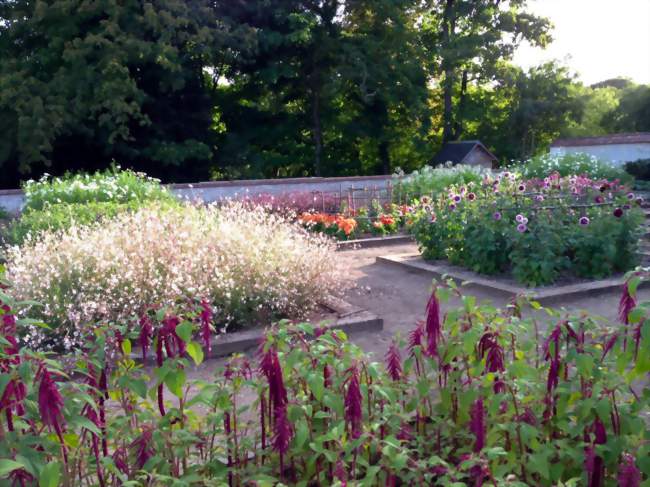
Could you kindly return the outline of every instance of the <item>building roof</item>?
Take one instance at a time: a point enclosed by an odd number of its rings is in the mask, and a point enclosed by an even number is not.
[[[470,140],[468,141],[457,141],[445,143],[437,154],[432,158],[431,163],[434,165],[443,164],[449,161],[455,164],[461,164],[470,153],[475,149],[483,152],[493,161],[498,161],[497,157],[492,154],[479,140]]]
[[[584,137],[560,139],[555,140],[551,145],[551,147],[564,147],[587,146],[601,145],[624,144],[650,143],[650,132],[641,132],[639,133],[624,133],[614,134],[592,137]]]

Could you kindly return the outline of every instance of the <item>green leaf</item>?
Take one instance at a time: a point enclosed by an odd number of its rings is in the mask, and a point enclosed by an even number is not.
[[[186,375],[184,369],[178,369],[169,372],[166,376],[164,380],[165,385],[167,386],[171,393],[180,398],[182,398],[183,394],[183,387],[186,381]]]
[[[197,366],[203,362],[204,358],[204,353],[202,347],[198,343],[194,342],[187,343],[187,353],[193,360]]]
[[[13,460],[7,459],[0,459],[0,477],[4,477],[13,471],[19,469],[24,468],[24,465],[21,463]]]
[[[57,487],[60,482],[61,470],[59,462],[53,462],[47,464],[41,471],[39,477],[39,487]]]
[[[7,386],[11,380],[11,378],[10,374],[0,374],[0,397],[2,397]]]
[[[132,350],[132,346],[131,342],[128,338],[123,340],[121,347],[123,352],[126,357],[130,356]]]
[[[310,389],[317,401],[321,401],[323,397],[324,389],[324,380],[322,374],[315,373],[311,373],[307,378],[308,384]]]
[[[193,328],[191,322],[185,321],[174,328],[176,333],[183,341],[187,343],[191,340],[192,330]]]

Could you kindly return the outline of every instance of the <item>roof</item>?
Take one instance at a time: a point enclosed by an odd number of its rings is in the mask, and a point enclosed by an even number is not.
[[[492,154],[479,140],[470,140],[468,141],[457,141],[445,143],[438,153],[432,158],[431,163],[435,164],[443,164],[449,161],[455,164],[459,164],[463,162],[468,155],[475,149],[482,151],[493,161],[498,161],[497,157]]]
[[[641,132],[639,133],[624,133],[614,134],[592,137],[584,137],[560,139],[555,140],[551,145],[551,147],[563,147],[586,146],[601,145],[624,144],[650,143],[650,132]]]

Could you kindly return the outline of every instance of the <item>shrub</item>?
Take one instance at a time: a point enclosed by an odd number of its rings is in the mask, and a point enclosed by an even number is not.
[[[29,181],[24,185],[25,203],[22,214],[6,230],[6,238],[10,243],[19,244],[30,235],[35,238],[44,231],[64,230],[74,225],[87,225],[111,218],[125,211],[132,211],[155,202],[160,205],[173,206],[179,204],[178,200],[156,180],[139,173],[128,170],[123,171],[116,168],[108,171],[91,175],[85,174],[67,175],[62,178],[51,179],[46,175],[39,182]]]
[[[383,365],[372,360],[338,331],[327,331],[309,324],[279,326],[270,330],[253,364],[244,356],[235,356],[209,380],[188,380],[187,369],[204,358],[200,343],[193,338],[204,325],[196,314],[177,315],[173,308],[164,309],[148,323],[157,351],[153,378],[133,361],[132,347],[143,334],[127,327],[98,327],[78,355],[69,357],[67,370],[41,353],[19,347],[15,337],[16,322],[13,303],[3,293],[1,310],[3,346],[0,355],[5,391],[0,402],[0,477],[19,485],[181,485],[539,485],[638,486],[650,477],[650,431],[645,418],[650,402],[642,382],[650,369],[650,320],[646,319],[649,302],[635,306],[639,276],[630,279],[622,299],[622,324],[604,327],[585,312],[575,316],[544,309],[554,322],[543,336],[537,336],[537,316],[522,317],[521,300],[504,311],[476,303],[474,297],[463,297],[453,285],[437,287],[428,304],[426,322],[415,327],[406,344],[398,338],[390,346]],[[461,306],[441,316],[439,302],[453,296],[461,299]]]
[[[411,199],[420,197],[424,195],[431,197],[439,194],[446,190],[449,186],[456,185],[463,185],[480,182],[486,175],[491,174],[490,170],[478,166],[445,164],[434,168],[430,166],[426,166],[407,175],[405,175],[398,170],[393,176],[393,200],[400,203],[410,203]]]
[[[633,162],[629,162],[625,164],[625,170],[636,179],[644,181],[650,181],[650,159],[640,159]]]
[[[116,167],[110,170],[93,174],[67,174],[61,178],[51,178],[46,174],[38,181],[29,180],[23,187],[25,194],[25,209],[42,210],[48,205],[62,203],[75,204],[102,202],[121,203],[136,202],[144,203],[155,201],[173,201],[175,198],[170,192],[160,185],[159,180],[148,177],[144,174]]]
[[[581,177],[562,178],[556,173],[544,180],[531,180],[526,182],[507,172],[492,181],[487,180],[482,184],[448,188],[450,192],[432,201],[418,201],[416,216],[410,228],[418,243],[425,259],[448,259],[451,263],[467,267],[479,273],[492,274],[511,272],[517,281],[530,286],[553,283],[565,272],[588,278],[599,278],[631,269],[638,261],[636,250],[643,216],[633,195],[614,183]]]
[[[618,180],[629,184],[634,179],[622,168],[601,160],[585,153],[568,153],[566,154],[545,154],[536,156],[524,161],[513,164],[510,168],[511,171],[515,171],[521,174],[524,179],[543,178],[552,173],[557,172],[560,176],[565,177],[573,175],[578,175],[596,179]]]
[[[44,306],[30,309],[29,316],[43,320],[53,325],[53,330],[28,337],[31,343],[69,347],[77,344],[86,324],[102,320],[124,321],[141,314],[148,306],[168,306],[194,295],[206,300],[217,309],[221,326],[247,326],[276,317],[301,315],[338,286],[333,264],[333,247],[325,238],[307,234],[298,226],[258,208],[251,208],[239,202],[227,206],[203,208],[189,206],[144,208],[131,213],[123,213],[108,221],[84,227],[74,225],[65,231],[43,233],[37,240],[28,239],[20,246],[7,247],[7,274],[14,284],[18,299],[39,301]]]

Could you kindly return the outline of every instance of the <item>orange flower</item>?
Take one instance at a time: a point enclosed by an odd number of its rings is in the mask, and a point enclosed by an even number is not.
[[[392,216],[388,215],[381,215],[379,219],[382,224],[388,226],[390,226],[394,224],[395,222],[394,218]]]

